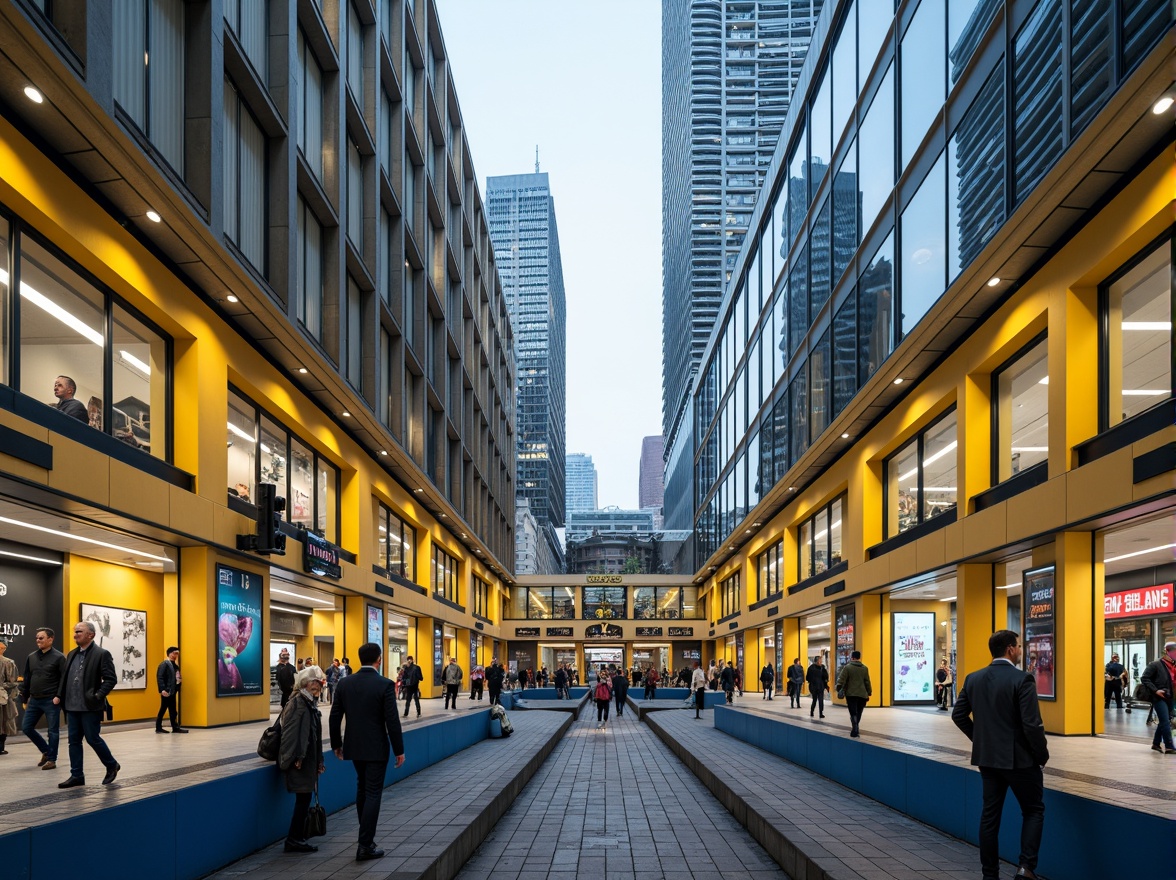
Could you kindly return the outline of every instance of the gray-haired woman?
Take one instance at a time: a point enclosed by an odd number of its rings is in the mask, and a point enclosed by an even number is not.
[[[279,767],[284,773],[287,790],[296,794],[294,809],[284,848],[287,853],[317,852],[318,847],[308,843],[303,833],[312,795],[317,783],[317,776],[326,770],[323,758],[321,718],[317,703],[326,677],[320,668],[312,665],[299,671],[295,681],[296,690],[281,714],[281,738]]]

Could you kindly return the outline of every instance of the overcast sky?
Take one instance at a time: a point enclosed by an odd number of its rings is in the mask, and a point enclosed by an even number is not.
[[[533,172],[538,144],[541,171],[549,173],[560,237],[567,305],[567,451],[591,454],[599,476],[599,504],[631,508],[637,505],[641,438],[661,433],[661,208],[660,3],[655,0],[596,0],[574,4],[547,0],[437,0],[443,34],[482,196],[487,176]]]

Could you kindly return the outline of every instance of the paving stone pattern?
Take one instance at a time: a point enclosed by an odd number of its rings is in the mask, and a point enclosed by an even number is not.
[[[517,794],[510,784],[531,761],[538,762],[541,749],[558,737],[561,727],[571,722],[566,713],[536,711],[513,715],[514,732],[509,739],[482,741],[385,789],[375,843],[387,853],[383,858],[356,863],[358,820],[353,806],[328,816],[328,836],[310,841],[320,848],[316,854],[285,854],[281,841],[209,876],[218,880],[248,876],[249,880],[401,880],[420,877],[451,878]],[[328,772],[345,772],[355,777],[350,766],[327,754]],[[487,808],[495,802],[499,809],[487,817]],[[292,795],[281,808],[292,809]]]
[[[788,876],[667,748],[628,710],[620,720],[613,717],[603,731],[596,728],[595,713],[584,712],[584,719],[575,724],[457,877],[461,880],[638,880],[737,878],[741,880],[765,880]]]
[[[660,712],[645,721],[677,744],[678,750],[714,793],[748,823],[755,836],[797,880],[971,880],[981,874],[978,849],[827,779],[715,729],[710,719],[695,721],[692,714]],[[1008,810],[1003,822],[1020,823],[1018,811]],[[1016,867],[1005,863],[1002,876],[1012,876]]]

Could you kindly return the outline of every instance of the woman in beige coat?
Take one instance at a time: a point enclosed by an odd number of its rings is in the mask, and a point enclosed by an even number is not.
[[[8,736],[18,734],[16,722],[18,711],[17,698],[18,688],[16,663],[6,656],[7,642],[0,638],[0,755],[7,755],[6,740]]]

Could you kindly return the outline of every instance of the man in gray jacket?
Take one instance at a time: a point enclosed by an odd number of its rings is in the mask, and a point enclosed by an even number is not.
[[[457,709],[458,692],[461,686],[463,678],[463,670],[457,665],[455,657],[451,657],[449,665],[443,670],[442,681],[445,688],[444,703],[444,708]]]

